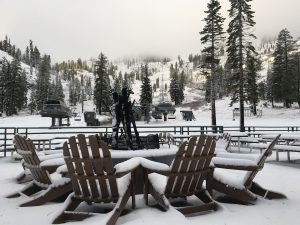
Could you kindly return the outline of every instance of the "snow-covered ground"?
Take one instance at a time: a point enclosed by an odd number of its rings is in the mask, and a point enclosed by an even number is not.
[[[245,117],[245,126],[300,126],[300,110],[296,107],[289,109],[281,108],[261,107],[263,112],[261,117],[252,116],[248,117]],[[177,107],[175,112],[176,118],[175,120],[169,120],[165,122],[162,120],[156,120],[152,118],[149,125],[192,125],[207,126],[211,125],[211,113],[209,103],[196,108],[184,107]],[[28,115],[28,113],[24,113],[17,116],[7,117],[0,117],[0,126],[3,127],[47,127],[51,125],[51,118],[46,118],[39,115]],[[222,126],[239,126],[239,116],[233,120],[233,108],[239,106],[237,105],[229,106],[229,98],[224,98],[226,99],[216,101],[217,125]],[[182,110],[192,110],[197,121],[183,121],[180,111]],[[82,117],[81,121],[76,121],[71,117],[71,126],[75,127],[80,126],[86,126],[86,125]],[[136,123],[145,126],[146,124],[142,120]],[[87,108],[92,109],[92,106],[85,103],[85,109]],[[100,119],[104,119],[101,116]]]
[[[193,216],[185,217],[173,208],[166,212],[161,211],[156,207],[145,206],[142,195],[137,195],[137,206],[135,210],[131,210],[130,203],[127,204],[127,211],[125,215],[121,216],[117,222],[117,225],[139,225],[143,224],[148,225],[165,225],[169,224],[192,225],[196,224],[209,225],[236,225],[251,225],[255,224],[264,225],[276,225],[289,224],[287,225],[299,224],[298,220],[298,216],[300,209],[300,191],[299,187],[300,183],[300,168],[299,164],[289,164],[284,162],[278,163],[273,161],[273,156],[254,180],[261,185],[268,188],[285,194],[288,199],[276,200],[268,200],[259,198],[255,205],[243,205],[224,203],[218,202],[219,207],[217,211]],[[20,162],[13,161],[10,157],[0,159],[0,183],[1,187],[0,200],[0,225],[30,225],[51,224],[54,217],[61,209],[64,203],[57,203],[51,202],[41,206],[31,207],[19,207],[20,204],[26,201],[28,197],[24,196],[13,199],[8,199],[4,197],[13,192],[21,189],[25,185],[16,184],[15,177],[23,170]],[[94,214],[96,215],[81,222],[71,222],[67,224],[93,224],[102,225],[107,218],[108,214]],[[150,197],[150,204],[155,203]]]

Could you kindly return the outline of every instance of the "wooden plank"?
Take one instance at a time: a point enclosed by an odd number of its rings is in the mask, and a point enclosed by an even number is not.
[[[193,155],[194,150],[196,146],[197,137],[193,137],[188,141],[187,145],[188,144],[186,152],[184,156],[185,157],[180,157],[179,160],[176,156],[175,160],[182,161],[180,166],[177,171],[180,172],[188,172],[188,168],[190,165],[191,160],[191,156]],[[177,177],[174,183],[173,193],[181,193],[181,190],[183,185],[186,178],[187,177],[179,176],[181,177]],[[174,172],[176,171],[171,171]]]
[[[97,189],[96,180],[95,182],[95,177],[93,177],[95,174],[93,170],[93,166],[91,161],[89,155],[88,149],[85,136],[84,134],[78,134],[77,138],[78,140],[80,149],[82,154],[82,158],[87,160],[83,161],[84,168],[86,172],[87,175],[91,177],[88,179],[89,184],[92,196],[92,198],[97,198],[99,197],[99,193]]]
[[[215,142],[212,137],[208,136],[206,136],[205,144],[204,145],[201,154],[203,156],[207,156],[213,153],[211,152],[215,150]],[[197,174],[194,176],[194,180],[192,182],[190,187],[190,191],[202,190],[202,184],[205,178],[206,178],[206,174]],[[208,169],[211,159],[210,157],[205,157],[207,158],[201,159],[199,160],[197,164],[195,169],[196,171],[200,170],[204,170]]]
[[[89,135],[89,141],[91,148],[92,154],[94,159],[99,159],[99,162],[97,163],[93,163],[95,173],[99,176],[104,175],[103,167],[104,169],[103,163],[103,159],[101,159],[98,142],[96,138],[96,137],[91,135],[90,137]],[[107,186],[106,181],[105,179],[98,179],[99,184],[102,198],[109,198],[109,194]]]
[[[202,149],[204,145],[206,139],[204,135],[199,135],[201,136],[197,139],[196,148],[195,146],[195,151],[193,153],[193,157],[197,157],[201,156]],[[187,178],[183,186],[183,191],[186,193],[190,192],[191,181],[195,179],[195,175],[188,177]],[[196,170],[196,166],[198,165],[198,161],[200,160],[192,160],[189,168],[189,172],[197,171]]]
[[[112,162],[110,153],[108,147],[106,143],[102,141],[100,141],[101,147],[103,153],[104,159],[104,163],[106,171],[108,175],[114,175],[114,170]],[[116,177],[112,178],[110,178],[108,179],[110,186],[111,193],[113,198],[118,198],[119,194],[118,193],[118,189],[116,181]]]
[[[177,172],[181,162],[182,161],[176,160],[177,155],[178,156],[183,156],[187,142],[188,141],[184,141],[179,147],[178,152],[176,154],[175,159],[172,166],[171,171],[172,172]],[[166,196],[168,193],[172,193],[173,187],[175,180],[176,176],[169,175],[167,183],[165,190]]]
[[[72,158],[71,157],[71,150],[68,145],[68,144],[67,140],[63,145],[63,153],[66,164],[67,165],[68,173],[69,174],[75,175],[75,169],[72,161],[68,159]],[[73,190],[76,196],[80,196],[81,194],[81,192],[77,177],[75,178],[76,177],[72,178],[71,179]]]
[[[87,182],[85,179],[81,179],[80,175],[84,175],[84,169],[81,162],[75,161],[75,174],[79,175],[78,176],[79,183],[81,187],[81,194],[85,197],[91,196],[90,195]],[[78,149],[76,140],[75,136],[71,136],[69,139],[69,143],[72,154],[72,158],[76,159],[80,158],[79,150]]]

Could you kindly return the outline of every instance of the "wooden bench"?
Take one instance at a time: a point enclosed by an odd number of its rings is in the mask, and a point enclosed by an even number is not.
[[[284,145],[278,144],[274,146],[273,150],[277,151],[276,152],[276,160],[279,161],[279,152],[286,152],[287,154],[287,158],[289,163],[290,161],[290,152],[299,152],[300,154],[300,146]],[[261,143],[251,143],[253,144],[249,144],[250,150],[251,152],[254,149],[259,149],[262,153],[262,150],[266,148],[268,145],[269,144]]]

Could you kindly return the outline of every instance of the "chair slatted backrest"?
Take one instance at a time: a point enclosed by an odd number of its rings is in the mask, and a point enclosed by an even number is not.
[[[85,135],[79,134],[77,137],[73,136],[66,141],[63,146],[63,152],[68,171],[68,175],[70,176],[75,197],[88,203],[96,202],[116,202],[119,196],[117,184],[110,153],[106,142],[98,141],[95,136],[89,136],[89,140],[90,148],[88,147]]]
[[[210,170],[209,166],[214,153],[216,143],[215,142],[212,137],[206,135],[202,135],[199,137],[192,137],[188,142],[186,141],[181,144],[173,162],[170,174],[169,175],[165,191],[165,196],[170,197],[189,196],[194,194],[202,190],[202,185],[207,175]]]
[[[247,188],[248,187],[252,184],[252,182],[256,175],[263,167],[268,156],[270,156],[275,145],[279,139],[281,135],[279,134],[269,145],[261,155],[257,162],[258,169],[255,170],[248,173],[248,175],[245,180],[244,184]]]
[[[14,137],[16,150],[22,157],[24,161],[24,166],[28,169],[29,169],[35,181],[40,182],[38,183],[50,185],[52,183],[49,176],[48,172],[44,170],[40,167],[40,160],[36,152],[36,150],[35,146],[31,140],[27,139],[22,136],[18,134],[17,133]]]

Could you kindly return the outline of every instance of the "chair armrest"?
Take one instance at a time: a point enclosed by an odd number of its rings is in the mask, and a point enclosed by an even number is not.
[[[230,158],[214,157],[212,160],[213,163],[215,168],[222,168],[227,169],[242,170],[251,171],[255,170],[260,169],[260,168],[255,161],[243,159]]]
[[[53,158],[55,159],[51,159],[43,161],[40,164],[41,168],[47,170],[49,169],[52,170],[55,168],[55,170],[59,167],[66,164],[65,163],[65,162],[63,158]],[[51,173],[50,170],[49,172]]]

